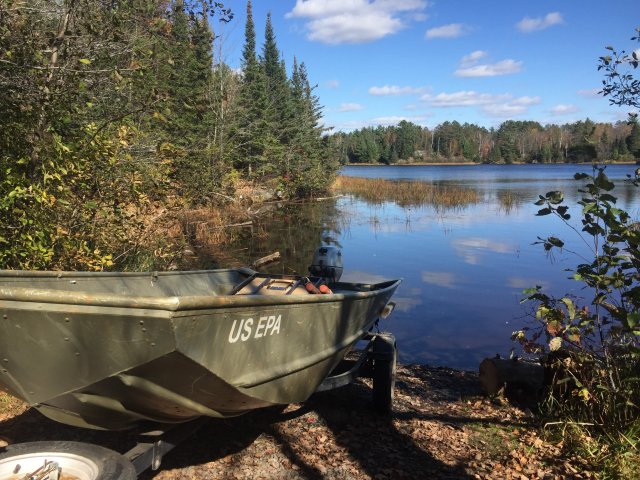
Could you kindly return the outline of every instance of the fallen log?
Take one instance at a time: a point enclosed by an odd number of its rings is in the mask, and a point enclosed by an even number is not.
[[[274,262],[280,259],[281,257],[280,253],[281,252],[278,251],[274,252],[274,253],[261,258],[254,261],[251,266],[253,268],[257,268],[268,263]]]
[[[537,396],[544,387],[544,367],[538,363],[531,362],[518,359],[505,359],[497,357],[495,358],[486,358],[480,363],[479,370],[479,376],[482,389],[488,396],[495,396],[505,392],[505,389],[517,390],[524,390],[528,392],[533,396]]]

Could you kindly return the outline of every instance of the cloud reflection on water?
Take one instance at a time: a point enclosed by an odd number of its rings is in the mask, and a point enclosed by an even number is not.
[[[514,253],[516,249],[515,245],[509,243],[494,241],[486,238],[478,237],[469,237],[467,238],[454,239],[451,243],[457,255],[462,258],[467,263],[473,265],[478,265],[486,252],[490,252],[503,254],[508,253]]]
[[[452,272],[445,272],[425,271],[421,272],[422,281],[426,283],[446,288],[456,288],[457,278],[456,274]]]
[[[540,286],[545,290],[549,290],[551,285],[550,282],[538,279],[521,277],[509,277],[507,280],[507,286],[512,288],[523,289],[535,287],[536,285]]]

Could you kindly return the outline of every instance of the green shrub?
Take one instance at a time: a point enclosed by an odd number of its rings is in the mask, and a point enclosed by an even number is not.
[[[579,203],[582,208],[581,232],[567,221],[570,217],[561,192],[554,191],[540,197],[536,204],[542,208],[538,212],[539,216],[556,215],[590,247],[592,260],[579,264],[573,273],[573,278],[584,285],[590,299],[590,304],[581,305],[571,296],[557,298],[542,292],[540,286],[526,291],[525,301],[535,302],[536,326],[515,332],[513,338],[520,342],[526,351],[541,354],[549,370],[553,372],[546,409],[546,414],[596,426],[599,430],[615,436],[629,430],[640,418],[640,249],[640,225],[632,220],[627,212],[616,206],[616,197],[611,193],[615,186],[606,176],[605,169],[594,166],[593,175],[575,174],[576,180],[586,180]],[[539,238],[546,251],[564,247],[564,242],[558,237]]]

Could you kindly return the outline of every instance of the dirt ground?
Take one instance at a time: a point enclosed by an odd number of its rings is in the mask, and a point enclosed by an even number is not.
[[[159,470],[144,472],[140,478],[144,480],[240,479],[265,480],[341,479],[345,480],[378,479],[578,479],[597,478],[581,459],[562,457],[562,445],[548,443],[537,434],[531,412],[507,404],[482,398],[476,373],[412,365],[398,367],[394,412],[388,416],[376,414],[371,407],[371,391],[366,379],[337,390],[314,395],[306,403],[259,411],[229,420],[207,419],[201,428],[164,457]],[[5,413],[0,415],[0,442],[13,443],[41,440],[64,440],[87,441],[125,453],[136,441],[135,432],[98,432],[64,426],[50,421],[35,411],[17,402],[7,409],[5,401]]]

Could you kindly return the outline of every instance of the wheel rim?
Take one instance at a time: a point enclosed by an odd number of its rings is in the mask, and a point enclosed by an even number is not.
[[[70,453],[44,451],[35,453],[18,455],[0,460],[0,480],[11,480],[23,478],[26,475],[34,472],[45,464],[45,462],[56,462],[61,469],[61,474],[59,478],[62,480],[93,480],[98,478],[99,470],[97,464],[88,458]],[[45,475],[44,479],[50,478]],[[54,474],[51,478],[56,478]]]

